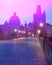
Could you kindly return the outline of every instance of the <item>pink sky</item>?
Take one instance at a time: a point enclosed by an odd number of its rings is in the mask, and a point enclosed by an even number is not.
[[[15,11],[20,18],[23,24],[25,19],[27,19],[28,21],[31,21],[33,17],[33,13],[35,13],[36,12],[36,8],[39,3],[41,6],[42,7],[42,12],[45,9],[46,12],[48,12],[46,13],[47,14],[47,17],[50,15],[49,13],[50,13],[51,10],[52,10],[52,0],[39,0],[39,2],[37,2],[38,0],[0,0],[0,23],[4,23],[5,20],[7,19],[8,21],[11,15],[12,16]],[[47,19],[48,22],[50,19]],[[48,14],[49,14],[49,15]],[[52,15],[51,15],[52,16]]]

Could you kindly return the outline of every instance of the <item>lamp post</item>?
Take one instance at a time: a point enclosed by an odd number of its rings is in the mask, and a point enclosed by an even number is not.
[[[40,28],[38,31],[37,29],[38,38],[39,36],[39,35],[41,32]]]
[[[28,34],[30,35],[32,33],[29,32]]]
[[[22,34],[25,32],[21,31]]]
[[[26,32],[27,31],[23,31],[24,35]]]
[[[39,27],[43,27],[43,23],[38,24],[41,26]]]
[[[34,37],[34,34],[32,32],[32,37]]]
[[[44,30],[44,23],[42,22],[40,22],[39,27],[40,25],[41,33],[41,37],[43,37],[44,32],[43,28]]]
[[[17,29],[14,29],[14,32],[17,32]]]
[[[15,33],[14,38],[18,37],[17,36],[17,29],[14,29],[14,35]]]
[[[20,31],[19,29],[18,33],[22,32]]]

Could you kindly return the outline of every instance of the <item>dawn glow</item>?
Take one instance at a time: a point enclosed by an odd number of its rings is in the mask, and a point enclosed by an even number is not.
[[[44,11],[45,9],[46,13],[46,22],[51,23],[52,25],[52,0],[0,0],[0,24],[2,24],[6,21],[4,20],[9,20],[9,19],[13,14],[15,11],[17,14],[17,16],[19,16],[22,24],[26,23],[25,22],[26,19],[27,21],[27,23],[31,21],[32,21],[33,17],[33,14],[37,12],[36,11],[37,5],[41,5],[42,11]]]

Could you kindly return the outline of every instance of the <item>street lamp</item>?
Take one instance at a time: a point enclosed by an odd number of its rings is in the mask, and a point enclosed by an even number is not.
[[[34,37],[34,34],[32,34],[32,37]]]
[[[27,31],[23,31],[24,35],[26,32]]]
[[[24,33],[22,30],[21,33]]]
[[[18,33],[22,32],[20,31],[19,29]]]
[[[43,23],[38,24],[41,26],[39,27],[43,27]]]
[[[32,33],[29,32],[28,34],[30,35]]]
[[[17,32],[17,29],[14,29],[14,32]]]
[[[39,35],[41,31],[39,30],[37,32]]]
[[[37,32],[38,38],[41,32],[40,28],[38,31],[37,29]]]

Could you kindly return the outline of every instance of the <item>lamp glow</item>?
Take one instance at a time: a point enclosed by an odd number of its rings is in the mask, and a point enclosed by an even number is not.
[[[22,30],[21,33],[24,33]]]
[[[19,29],[18,33],[22,32],[20,31]]]
[[[14,29],[14,32],[17,32],[17,29]]]
[[[32,33],[29,32],[28,34],[30,35]]]
[[[40,27],[43,27],[43,23],[40,23]]]
[[[34,34],[32,34],[32,37],[34,37]]]
[[[41,31],[39,30],[37,32],[39,35]]]
[[[27,31],[24,31],[24,35],[26,32]]]

